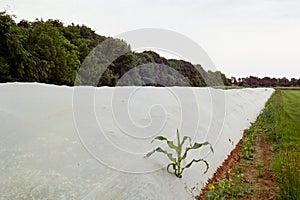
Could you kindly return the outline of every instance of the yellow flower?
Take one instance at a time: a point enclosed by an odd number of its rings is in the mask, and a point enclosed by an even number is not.
[[[215,188],[215,186],[214,185],[210,183],[209,185],[208,183],[208,186],[209,190],[214,190]]]
[[[220,182],[219,180],[218,186],[223,189],[224,189],[225,185],[225,183],[222,179]]]

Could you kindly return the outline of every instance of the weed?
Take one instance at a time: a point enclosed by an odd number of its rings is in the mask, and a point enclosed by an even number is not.
[[[253,149],[253,144],[255,140],[256,136],[256,134],[258,127],[257,128],[256,124],[252,124],[250,128],[244,131],[244,136],[241,145],[241,154],[242,158],[249,160],[253,160],[254,159],[253,155],[254,147]]]
[[[243,180],[244,174],[241,174],[234,176],[234,179],[229,178],[225,178],[217,180],[216,182],[208,184],[208,188],[209,190],[205,192],[206,196],[208,200],[213,200],[226,199],[231,198],[229,199],[235,198],[242,197],[247,194],[248,194],[252,193],[250,189],[241,185],[240,184],[242,178]]]
[[[260,178],[263,177],[264,171],[265,173],[265,168],[266,168],[265,164],[260,162],[255,162],[254,164],[254,168],[255,168],[257,172],[257,176]]]

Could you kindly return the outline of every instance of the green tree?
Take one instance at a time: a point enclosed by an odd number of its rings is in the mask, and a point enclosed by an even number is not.
[[[104,82],[104,77],[101,81],[99,80],[103,75],[108,68],[111,71],[107,71],[105,77],[110,74],[115,76],[113,77],[121,77],[122,70],[126,67],[122,64],[122,60],[127,53],[130,52],[130,46],[123,41],[118,39],[108,38],[99,45],[94,48],[88,55],[84,60],[79,71],[78,78],[76,83],[83,85],[99,86],[108,85],[108,84]],[[122,65],[122,67],[119,66]]]
[[[82,26],[72,24],[66,27],[61,27],[61,30],[64,35],[71,43],[77,47],[79,54],[79,59],[82,64],[84,60],[92,50],[94,48],[102,42],[107,39],[106,37],[96,34],[95,31],[84,25],[80,25]]]
[[[53,26],[53,24],[49,22],[37,21],[32,26],[29,32],[28,40],[26,44],[26,47],[33,57],[34,62],[31,62],[31,65],[28,65],[27,71],[27,75],[30,77],[34,76],[38,77],[39,81],[48,83],[72,85],[75,79],[78,70],[80,65],[80,62],[77,56],[78,53],[76,47],[69,42],[62,34],[57,27]]]
[[[102,75],[99,81],[98,86],[104,85],[109,86],[115,86],[117,83],[119,77],[118,74],[114,74],[110,69],[106,69]]]
[[[117,84],[119,80],[121,85],[187,86],[192,86],[196,87],[210,85],[210,86],[228,84],[225,75],[220,72],[207,72],[199,65],[194,65],[187,61],[171,59],[167,59],[152,51],[145,51],[141,53],[133,52],[127,43],[119,39],[109,38],[96,34],[95,31],[84,25],[79,26],[73,24],[66,26],[58,20],[49,20],[45,22],[41,20],[30,22],[23,20],[16,24],[13,17],[4,12],[0,12],[0,81],[32,81],[63,85],[61,84],[72,85],[81,85],[102,86],[106,85],[113,86]]]

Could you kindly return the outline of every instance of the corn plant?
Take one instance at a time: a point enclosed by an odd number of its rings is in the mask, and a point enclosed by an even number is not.
[[[174,174],[179,178],[183,177],[182,176],[183,171],[188,168],[195,162],[195,163],[200,162],[204,162],[206,166],[206,171],[205,169],[204,174],[208,171],[209,167],[209,165],[207,161],[203,159],[194,159],[188,163],[188,164],[183,167],[181,162],[187,158],[187,155],[189,151],[194,149],[198,149],[206,145],[209,145],[212,152],[213,152],[213,148],[209,142],[197,143],[191,143],[191,138],[188,136],[184,136],[181,142],[180,138],[180,134],[177,128],[177,145],[174,144],[173,141],[168,140],[166,137],[161,136],[157,136],[157,137],[153,139],[151,143],[155,140],[165,141],[170,149],[173,149],[176,153],[176,157],[173,157],[173,154],[165,150],[160,147],[155,148],[154,150],[146,154],[145,158],[146,158],[150,157],[153,153],[157,152],[165,154],[169,159],[171,162],[167,167],[167,171]],[[183,147],[184,143],[188,140],[190,144],[186,147],[184,153],[183,151]],[[170,167],[172,167],[173,171],[173,172],[170,171]]]

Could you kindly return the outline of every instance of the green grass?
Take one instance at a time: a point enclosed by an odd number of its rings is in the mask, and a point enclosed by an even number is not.
[[[223,89],[227,90],[232,89],[243,89],[248,87],[240,86],[211,86],[215,89]]]
[[[272,162],[272,166],[276,179],[279,184],[279,190],[277,195],[277,199],[299,199],[300,195],[300,91],[294,90],[277,90],[267,103],[265,108],[258,121],[263,130],[265,138],[269,141],[275,150],[275,154]]]

